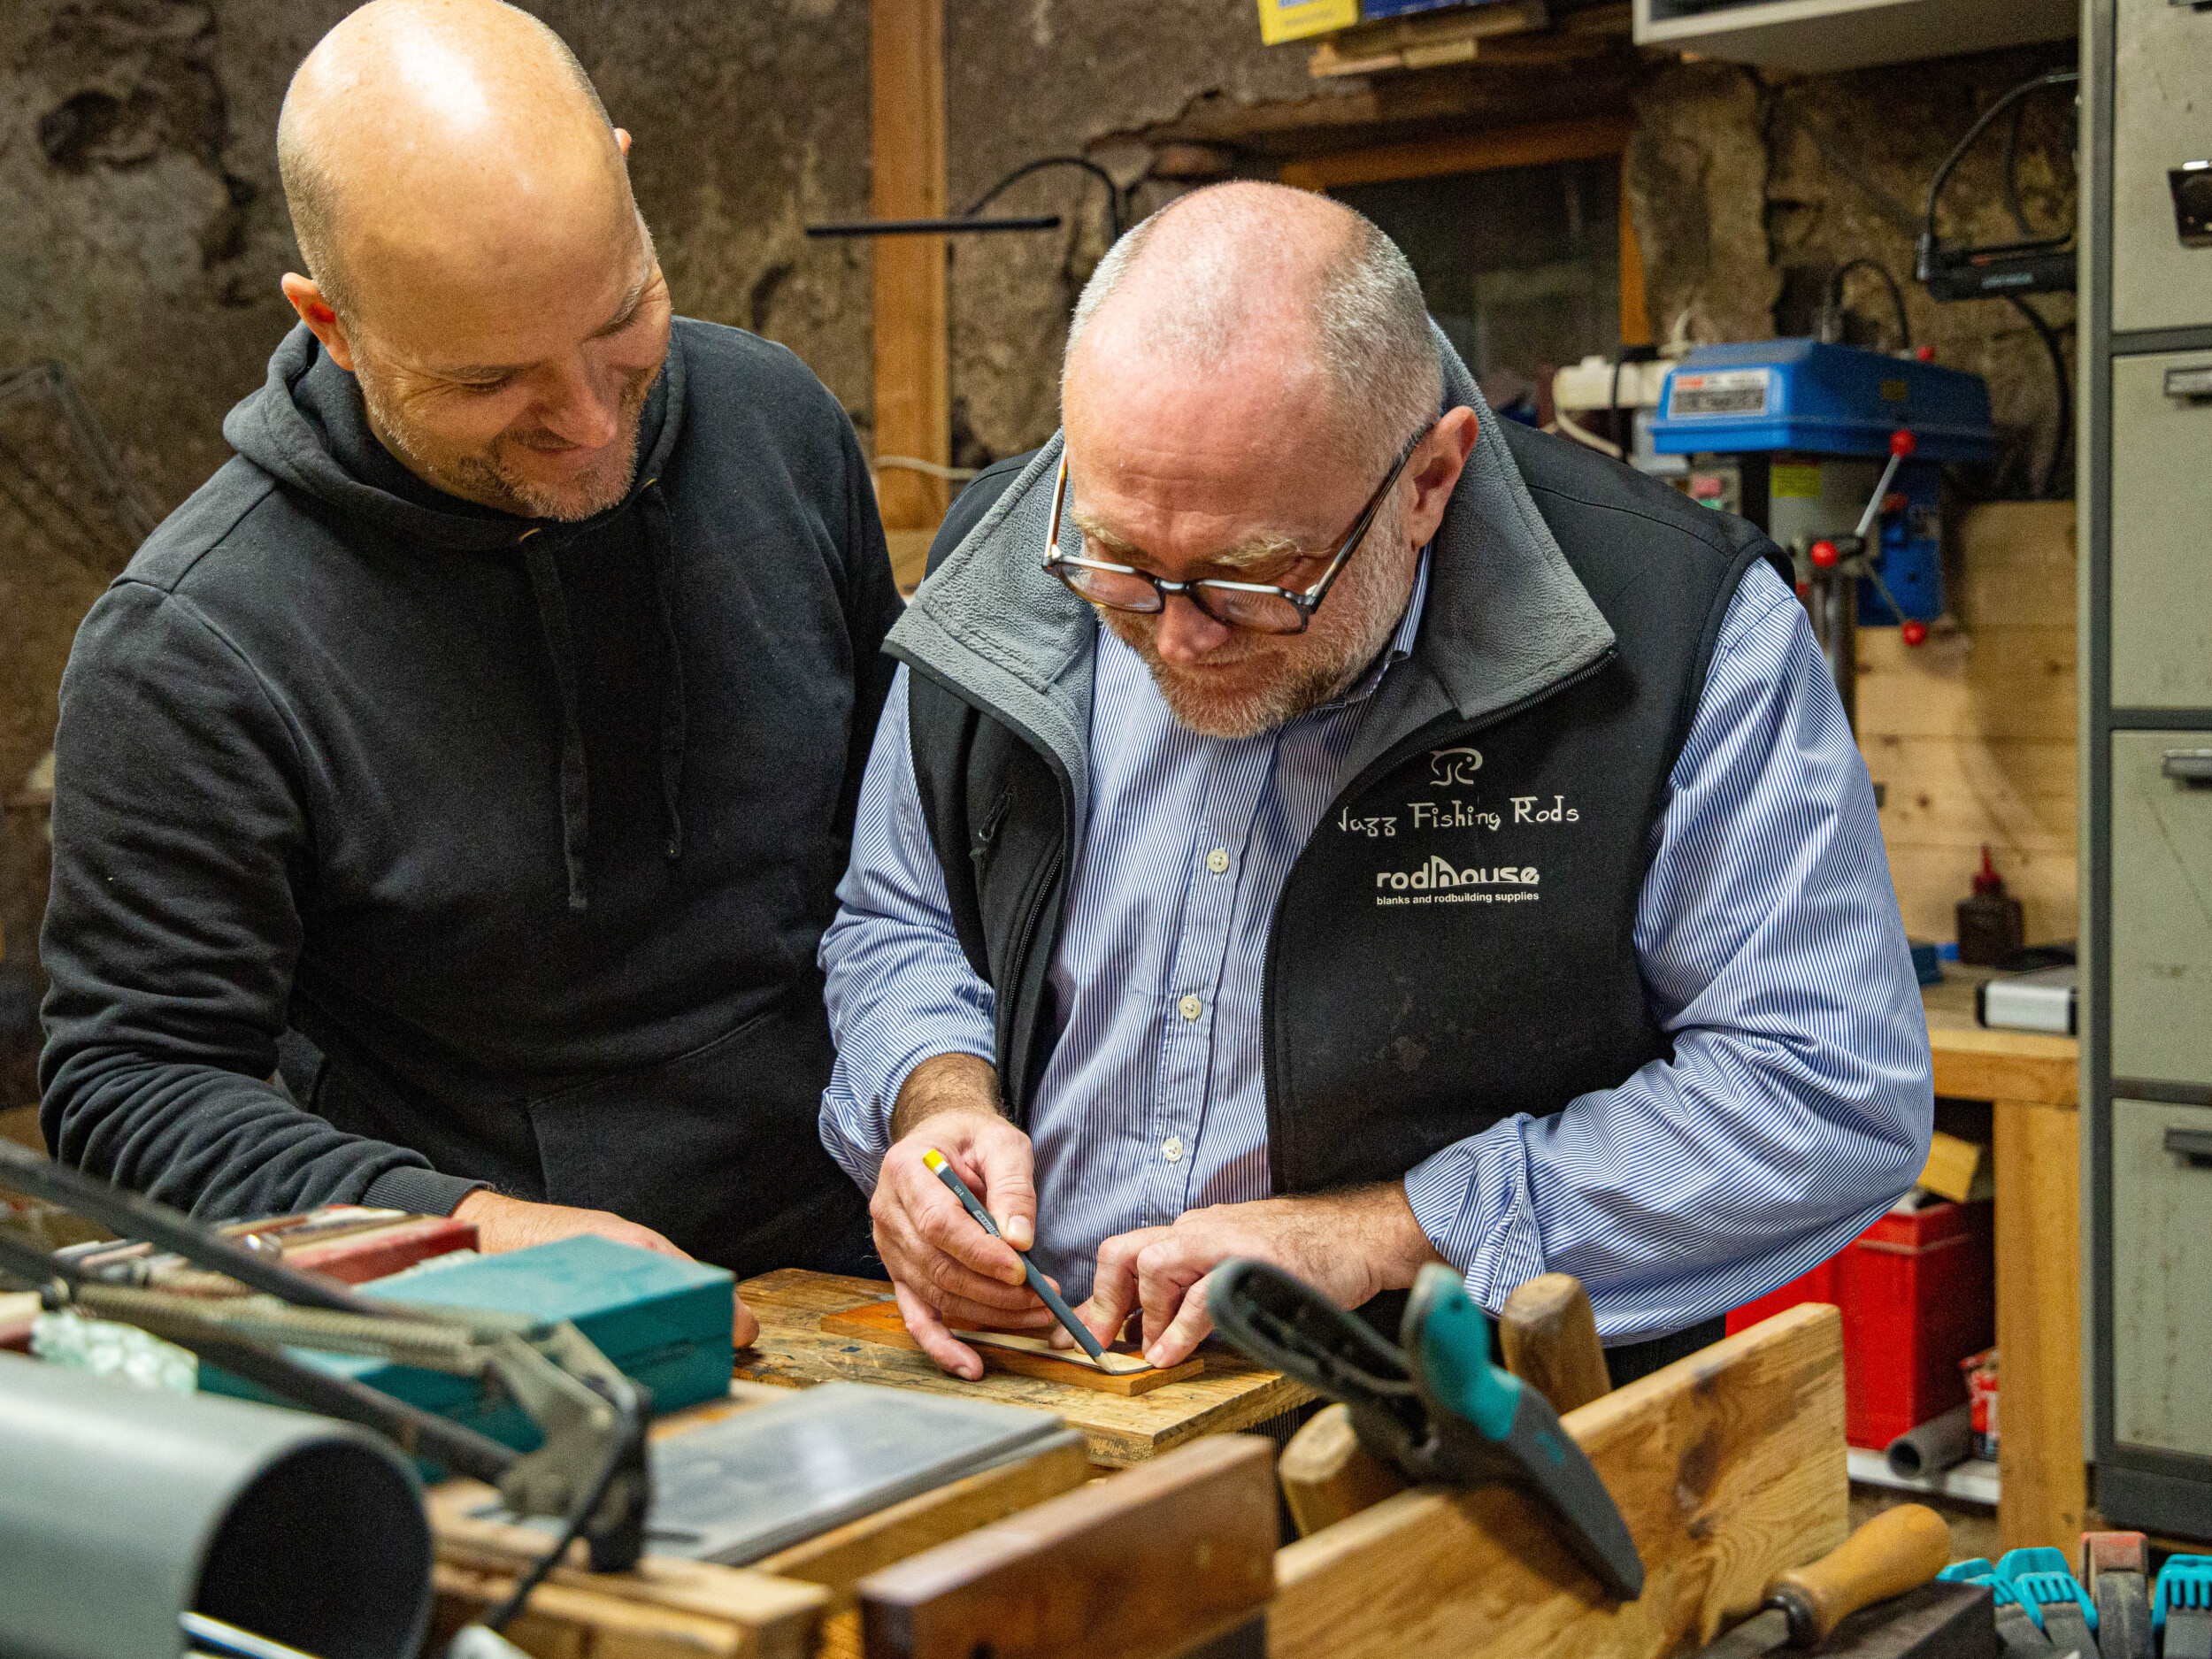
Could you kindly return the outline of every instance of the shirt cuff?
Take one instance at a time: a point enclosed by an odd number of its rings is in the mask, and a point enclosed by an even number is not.
[[[449,1216],[469,1192],[489,1187],[488,1182],[442,1173],[426,1167],[408,1165],[388,1170],[373,1180],[361,1202],[368,1207],[396,1209],[419,1215]]]
[[[1545,1271],[1543,1245],[1531,1188],[1522,1126],[1532,1120],[1523,1113],[1446,1148],[1414,1167],[1405,1178],[1406,1196],[1417,1221],[1437,1251],[1463,1273],[1470,1296],[1495,1314],[1514,1288]]]

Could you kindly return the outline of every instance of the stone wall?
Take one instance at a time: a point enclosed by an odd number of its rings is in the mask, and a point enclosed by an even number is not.
[[[291,68],[346,6],[344,0],[13,0],[0,8],[0,370],[53,358],[73,373],[157,511],[175,505],[226,457],[221,414],[261,380],[267,353],[291,320],[276,283],[296,263],[276,175],[273,130]],[[611,114],[635,134],[632,172],[681,311],[768,334],[803,354],[870,435],[871,249],[864,242],[808,242],[803,224],[868,211],[867,0],[533,0],[594,75]],[[1880,198],[1915,207],[1928,173],[1986,97],[2052,58],[2045,50],[1787,82],[1714,64],[1642,68],[1628,173],[1656,328],[1714,340],[1804,331],[1827,269],[1868,252],[1906,278],[1910,244]],[[1020,162],[1091,147],[1124,184],[1145,178],[1156,154],[1143,140],[1194,110],[1363,108],[1362,82],[1313,83],[1301,47],[1263,48],[1248,0],[950,0],[947,6],[949,196],[956,210]],[[1009,189],[1000,211],[1066,213],[1061,232],[958,240],[949,257],[956,458],[975,463],[1033,445],[1055,426],[1058,352],[1073,296],[1106,244],[1102,188],[1058,168]],[[58,678],[77,620],[127,552],[50,406],[0,410],[0,480],[13,480],[31,516],[0,495],[0,798],[12,794],[50,741]],[[2023,434],[2004,482],[2019,489],[2055,420],[2047,364],[2024,322],[1998,303],[1939,308],[1908,288],[1915,336],[1991,379],[2000,419]],[[34,813],[14,811],[0,845],[0,925],[12,962],[27,954],[43,902],[44,857]],[[2030,111],[2019,141],[2021,194],[2038,224],[2070,198],[2071,166],[2055,98]],[[2008,227],[1993,143],[1962,175],[1951,201],[1984,240]],[[1863,277],[1848,291],[1858,338],[1875,338],[1887,303]],[[1265,176],[1272,166],[1264,143],[1228,159],[1238,172]],[[1177,187],[1148,180],[1137,191],[1141,212]]]

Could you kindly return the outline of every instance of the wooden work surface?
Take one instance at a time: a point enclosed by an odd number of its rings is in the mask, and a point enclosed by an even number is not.
[[[2085,1525],[2086,1480],[2082,1440],[2078,1042],[2070,1037],[1983,1029],[1974,1020],[1974,989],[1989,971],[1946,964],[1944,984],[1923,988],[1938,1096],[1991,1102],[1995,1181],[1996,1328],[2002,1374],[1999,1527],[2002,1546],[2067,1545]]]
[[[796,1269],[778,1271],[741,1283],[739,1291],[761,1324],[754,1345],[738,1352],[736,1374],[741,1379],[792,1386],[842,1379],[990,1399],[1054,1412],[1086,1435],[1094,1463],[1111,1467],[1132,1467],[1198,1436],[1253,1428],[1314,1398],[1303,1386],[1225,1351],[1205,1349],[1202,1375],[1127,1399],[1036,1378],[994,1372],[975,1383],[945,1374],[924,1354],[821,1332],[820,1318],[882,1300],[890,1291],[884,1282],[826,1275]]]

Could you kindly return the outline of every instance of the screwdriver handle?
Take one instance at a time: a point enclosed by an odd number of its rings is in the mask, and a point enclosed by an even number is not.
[[[1860,1527],[1839,1548],[1810,1564],[1785,1572],[1770,1586],[1767,1604],[1782,1608],[1788,1617],[1791,1645],[1802,1647],[1824,1639],[1843,1618],[1866,1606],[1932,1581],[1950,1560],[1950,1536],[1944,1517],[1924,1505],[1907,1504],[1888,1509]]]

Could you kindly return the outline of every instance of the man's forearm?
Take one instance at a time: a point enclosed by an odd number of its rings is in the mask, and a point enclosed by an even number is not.
[[[975,1110],[1004,1117],[999,1100],[995,1069],[987,1063],[969,1054],[950,1053],[935,1056],[913,1068],[902,1087],[893,1111],[888,1138],[895,1144],[914,1131],[926,1118],[947,1110]]]

